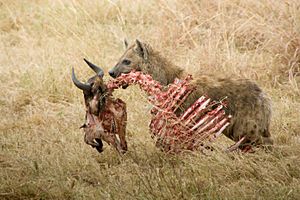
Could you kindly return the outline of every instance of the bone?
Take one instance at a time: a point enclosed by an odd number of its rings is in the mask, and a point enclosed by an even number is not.
[[[189,85],[193,77],[189,75],[184,80],[175,79],[174,83],[169,85],[165,91],[162,86],[150,76],[139,72],[131,72],[127,74],[123,74],[117,78],[112,80],[107,84],[108,88],[111,92],[123,85],[130,85],[137,84],[149,96],[148,101],[155,107],[151,110],[152,118],[149,127],[153,138],[157,139],[157,144],[162,145],[163,149],[166,151],[180,152],[185,149],[193,150],[206,147],[208,143],[213,142],[224,130],[230,124],[230,116],[227,116],[224,111],[224,105],[219,102],[212,102],[210,98],[202,96],[180,116],[176,116],[175,112],[184,102],[193,91],[195,89]],[[212,106],[216,106],[216,108],[212,110]]]
[[[126,152],[127,148],[127,143],[125,138],[126,132],[126,123],[127,119],[126,104],[121,99],[117,99],[113,98],[111,92],[107,93],[102,89],[107,87],[103,81],[103,70],[85,59],[84,60],[89,66],[93,71],[97,73],[97,76],[93,76],[92,78],[88,79],[88,84],[84,84],[78,81],[72,68],[72,79],[75,85],[79,88],[83,90],[88,91],[84,95],[86,110],[85,117],[86,115],[86,120],[83,126],[81,126],[85,134],[84,137],[84,141],[89,145],[96,149],[100,154],[103,150],[103,145],[102,140],[108,144],[112,146],[120,153]],[[116,88],[123,85],[124,82],[112,86]]]

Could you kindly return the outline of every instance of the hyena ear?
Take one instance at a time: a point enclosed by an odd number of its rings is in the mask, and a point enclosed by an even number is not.
[[[128,42],[126,38],[124,38],[124,44],[126,50],[128,47]]]
[[[148,52],[147,48],[144,43],[140,42],[137,38],[136,41],[136,46],[135,50],[138,54],[140,56],[145,60],[147,61],[148,59]]]

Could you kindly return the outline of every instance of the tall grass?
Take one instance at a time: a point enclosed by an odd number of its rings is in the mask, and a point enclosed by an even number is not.
[[[279,1],[275,0],[256,0],[234,1],[218,0],[205,1],[187,0],[120,1],[72,0],[42,0],[28,1],[14,0],[10,1],[0,0],[0,79],[1,83],[0,98],[0,169],[0,199],[200,199],[300,199],[300,90],[300,2],[296,0]],[[156,149],[148,133],[149,107],[144,94],[136,87],[118,91],[114,94],[127,102],[128,112],[127,138],[129,145],[129,152],[121,157],[110,146],[105,146],[105,152],[99,154],[83,142],[83,135],[79,127],[84,119],[83,94],[71,84],[70,68],[74,66],[81,80],[93,74],[81,59],[85,57],[103,67],[106,72],[114,65],[123,52],[122,42],[125,37],[132,41],[136,38],[146,41],[175,63],[191,73],[207,73],[225,76],[245,77],[256,81],[271,97],[273,104],[273,113],[271,132],[275,141],[274,149],[270,154],[260,150],[254,154],[226,153],[216,151],[207,157],[196,152],[179,155],[167,155]],[[220,150],[233,143],[222,136],[215,145]]]

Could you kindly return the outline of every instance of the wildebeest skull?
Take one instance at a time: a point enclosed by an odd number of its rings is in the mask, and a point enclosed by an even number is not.
[[[84,60],[96,73],[97,74],[89,79],[88,79],[87,83],[81,83],[76,77],[74,72],[74,68],[72,68],[72,78],[73,82],[79,89],[83,90],[84,98],[86,107],[91,114],[98,115],[100,110],[104,107],[103,106],[105,100],[104,95],[105,95],[106,87],[103,81],[103,78],[104,74],[102,69],[91,63],[85,59]]]
[[[86,122],[81,127],[84,131],[85,135],[84,139],[86,143],[96,148],[99,152],[103,152],[103,145],[102,140],[112,145],[120,152],[124,153],[127,149],[127,143],[125,139],[126,129],[127,114],[126,109],[126,104],[120,99],[114,99],[111,94],[108,90],[103,80],[103,70],[99,67],[84,59],[84,60],[88,65],[96,74],[96,75],[90,78],[87,83],[83,83],[78,80],[75,75],[74,69],[72,67],[72,81],[77,87],[83,91],[85,104],[86,108]],[[116,138],[118,134],[119,138]]]

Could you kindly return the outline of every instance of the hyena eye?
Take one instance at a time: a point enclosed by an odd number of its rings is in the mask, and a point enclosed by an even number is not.
[[[122,61],[122,64],[126,65],[130,65],[131,61],[126,59]]]

